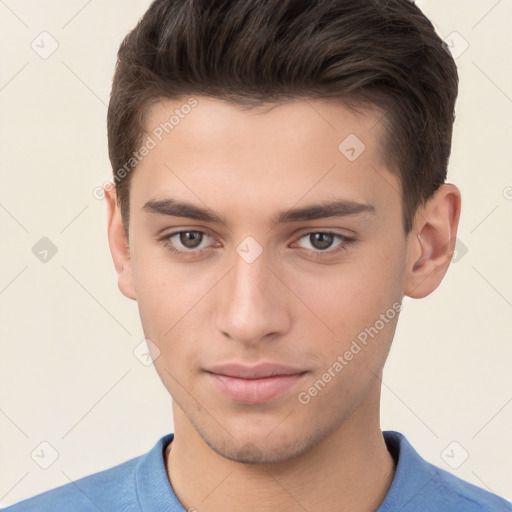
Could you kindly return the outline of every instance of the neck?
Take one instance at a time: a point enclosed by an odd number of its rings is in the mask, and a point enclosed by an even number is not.
[[[394,476],[395,462],[386,447],[379,424],[380,389],[368,394],[365,400],[345,422],[308,452],[291,460],[274,464],[244,464],[224,458],[211,449],[198,434],[180,408],[174,403],[175,438],[166,451],[166,463],[167,473],[175,494],[186,509],[208,512],[232,512],[240,510],[240,504],[244,505],[244,510],[287,512],[297,511],[320,512],[346,510],[357,512],[375,512],[384,499]]]

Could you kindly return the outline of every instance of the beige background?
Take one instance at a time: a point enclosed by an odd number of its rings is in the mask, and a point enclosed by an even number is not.
[[[118,43],[146,8],[150,1],[94,0],[0,0],[0,132],[1,160],[0,221],[1,225],[0,264],[0,506],[4,506],[78,478],[112,466],[149,450],[160,436],[172,430],[171,400],[152,367],[143,365],[132,352],[144,340],[136,305],[119,293],[106,237],[105,202],[92,194],[110,175],[104,122]],[[424,300],[406,300],[384,377],[382,428],[402,431],[425,458],[463,478],[512,499],[512,374],[512,278],[511,263],[512,177],[511,168],[512,82],[510,21],[512,10],[511,0],[423,0],[421,6],[456,53],[461,83],[449,180],[461,188],[463,199],[458,255],[439,289]],[[36,258],[31,249],[43,237],[49,238],[59,251],[45,263]],[[39,53],[50,50],[53,39],[60,45],[53,54],[43,59]],[[48,442],[59,456],[46,470],[39,466],[51,462],[52,449],[41,442]],[[459,464],[466,452],[470,455],[457,469],[450,467]]]

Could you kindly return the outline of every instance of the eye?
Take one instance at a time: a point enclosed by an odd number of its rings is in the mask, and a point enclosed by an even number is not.
[[[330,232],[311,232],[303,235],[299,240],[306,239],[311,244],[312,248],[310,251],[314,256],[331,255],[346,250],[351,243],[355,242],[355,239],[350,237],[345,236],[338,233]],[[332,246],[335,239],[340,240],[340,243],[331,250],[327,250]]]
[[[201,244],[208,235],[204,231],[190,230],[184,230],[171,233],[165,236],[160,239],[165,247],[172,252],[183,254],[194,254],[204,248]],[[176,244],[185,248],[184,250],[176,247]],[[176,238],[174,242],[171,239]]]

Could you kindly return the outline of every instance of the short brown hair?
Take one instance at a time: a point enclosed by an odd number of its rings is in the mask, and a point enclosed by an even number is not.
[[[404,0],[155,0],[133,30],[126,36],[119,49],[107,117],[109,154],[114,174],[126,165],[141,142],[145,129],[145,118],[151,105],[162,98],[174,99],[186,95],[204,95],[251,107],[295,98],[316,99],[338,98],[349,106],[375,106],[384,113],[385,133],[384,148],[389,169],[400,177],[404,233],[409,234],[417,208],[428,200],[445,180],[450,152],[458,78],[455,62],[431,23],[413,2]],[[117,196],[126,232],[128,237],[130,172],[123,172],[123,179],[115,178]]]

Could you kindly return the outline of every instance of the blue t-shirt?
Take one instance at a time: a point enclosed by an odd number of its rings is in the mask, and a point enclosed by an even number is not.
[[[27,499],[6,508],[4,512],[132,512],[186,512],[175,495],[167,477],[164,458],[165,450],[174,437],[172,433],[162,437],[149,452],[103,471],[90,475]],[[394,431],[384,431],[383,435],[389,451],[397,461],[396,472],[389,491],[377,512],[487,512],[512,511],[512,503],[467,482],[429,463],[420,456],[402,434]]]

